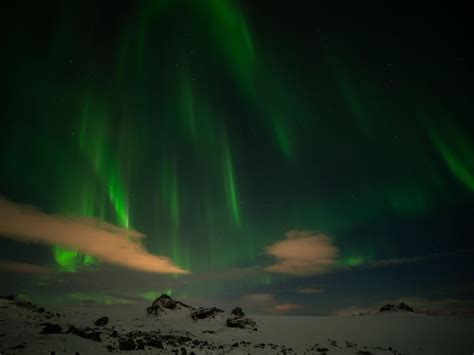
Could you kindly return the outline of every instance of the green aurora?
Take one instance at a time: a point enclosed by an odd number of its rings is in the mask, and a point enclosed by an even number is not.
[[[248,3],[229,0],[145,0],[118,3],[119,10],[113,13],[91,1],[58,2],[54,12],[43,11],[39,5],[13,6],[11,17],[24,19],[17,23],[10,21],[7,41],[10,89],[1,145],[2,194],[40,207],[51,213],[95,218],[146,234],[146,247],[153,253],[169,256],[176,264],[194,273],[251,266],[262,262],[262,250],[292,229],[321,231],[333,237],[342,252],[340,264],[352,266],[398,254],[397,241],[382,233],[354,241],[353,232],[387,216],[394,219],[424,218],[458,202],[471,199],[474,188],[474,143],[465,122],[452,109],[451,102],[438,102],[437,94],[403,79],[410,71],[400,55],[368,68],[363,58],[366,42],[347,48],[345,41],[323,30],[313,48],[298,49],[290,31],[274,39],[278,25],[267,26]],[[44,264],[54,263],[59,270],[68,272],[97,267],[101,260],[56,246],[40,256]],[[45,17],[46,27],[33,34],[35,9]],[[249,283],[270,284],[275,276],[269,275]],[[142,297],[150,301],[156,296],[155,291],[143,291]]]

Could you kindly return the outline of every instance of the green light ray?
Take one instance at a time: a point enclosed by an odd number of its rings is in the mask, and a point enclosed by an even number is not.
[[[232,158],[228,141],[226,136],[224,133],[224,141],[222,161],[224,170],[224,174],[226,187],[229,204],[229,208],[231,212],[232,218],[236,225],[240,226],[241,222],[241,216],[238,196],[236,182],[233,165]]]

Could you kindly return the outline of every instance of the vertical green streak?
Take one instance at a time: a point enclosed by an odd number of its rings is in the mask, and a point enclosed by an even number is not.
[[[207,0],[209,1],[198,2],[210,16],[210,31],[216,42],[218,47],[223,51],[231,69],[237,80],[247,93],[253,93],[255,88],[254,81],[254,76],[256,68],[256,60],[254,47],[249,29],[242,11],[229,0]]]
[[[291,159],[293,155],[293,151],[291,143],[289,136],[289,133],[285,124],[282,119],[278,117],[274,117],[272,121],[273,126],[276,140],[283,154],[287,159]]]
[[[194,141],[196,138],[196,122],[193,91],[191,83],[190,82],[188,73],[187,72],[184,78],[183,78],[181,83],[182,97],[182,104],[181,104],[183,111],[183,115],[185,119],[185,124],[191,135]]]
[[[179,238],[180,224],[179,194],[178,185],[178,177],[175,169],[171,177],[170,186],[170,192],[169,207],[171,215],[172,230],[173,240],[173,255],[177,260],[179,252],[180,246]]]
[[[225,135],[223,151],[223,162],[225,181],[229,203],[230,203],[230,209],[233,221],[240,226],[241,222],[240,210],[238,201],[237,190],[232,159],[229,145],[227,139],[226,135]]]
[[[75,171],[76,176],[70,176],[66,179],[65,200],[60,207],[62,212],[87,217],[105,219],[107,210],[106,201],[113,212],[117,223],[124,228],[130,228],[128,205],[128,200],[118,156],[114,153],[118,150],[110,136],[110,127],[106,107],[101,102],[90,95],[85,98],[80,118],[80,126],[77,144],[80,152],[86,163]],[[96,260],[92,256],[83,255],[73,250],[67,250],[55,245],[53,252],[55,260],[62,269],[68,271],[75,271],[78,266],[95,264]]]

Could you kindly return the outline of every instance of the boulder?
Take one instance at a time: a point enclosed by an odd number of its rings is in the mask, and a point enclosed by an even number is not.
[[[103,326],[107,325],[109,320],[107,316],[103,316],[105,317],[102,317],[96,320],[94,323],[96,326]]]
[[[62,332],[62,328],[61,326],[56,324],[44,323],[44,327],[41,332],[41,334],[57,334]]]
[[[210,318],[216,317],[215,316],[220,313],[223,313],[224,311],[215,307],[209,308],[200,307],[191,313],[191,318],[194,320]]]
[[[238,317],[242,317],[246,315],[245,314],[242,309],[241,307],[236,307],[232,310],[231,315]]]

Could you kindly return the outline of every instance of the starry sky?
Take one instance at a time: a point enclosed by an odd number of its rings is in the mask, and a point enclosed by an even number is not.
[[[421,306],[460,307],[474,300],[474,221],[474,138],[469,23],[465,8],[405,8],[400,5],[375,2],[329,4],[304,1],[193,0],[83,1],[12,2],[3,12],[3,106],[0,139],[0,291],[42,302],[136,303],[150,300],[164,292],[179,298],[226,306],[238,302],[259,313],[332,314],[404,297]]]

